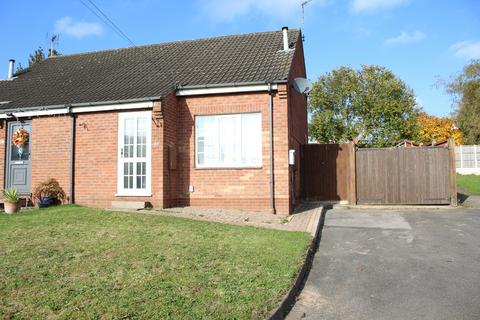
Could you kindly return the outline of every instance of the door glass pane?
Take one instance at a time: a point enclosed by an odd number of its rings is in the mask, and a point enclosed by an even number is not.
[[[27,142],[22,146],[19,147],[15,146],[12,142],[11,151],[11,160],[16,161],[30,160],[29,159],[29,143]]]
[[[123,170],[124,182],[124,188],[127,189],[132,189],[133,187],[133,162],[126,162],[125,161]]]
[[[136,188],[139,189],[145,189],[146,187],[146,162],[137,162],[136,171]]]
[[[131,158],[134,156],[133,152],[134,136],[135,132],[134,131],[135,119],[133,118],[126,118],[124,121],[124,158]]]
[[[137,151],[137,157],[142,158],[146,157],[146,136],[147,118],[142,117],[144,118],[137,118],[137,148],[136,153]]]
[[[29,127],[23,127],[16,125],[12,129],[12,136],[10,137],[11,141],[10,160],[16,161],[29,160],[30,152],[29,146],[30,138],[30,132]]]

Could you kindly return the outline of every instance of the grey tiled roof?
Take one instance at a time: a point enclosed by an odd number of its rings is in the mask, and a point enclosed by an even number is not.
[[[9,109],[133,99],[160,96],[170,92],[177,86],[196,86],[229,83],[276,81],[286,79],[289,73],[294,51],[282,52],[282,31],[276,31],[181,41],[87,53],[60,56],[52,58],[33,66],[31,70],[10,81],[0,81],[0,101],[12,101],[7,104],[0,104],[1,109]],[[299,35],[299,30],[289,30],[290,47],[294,47]]]

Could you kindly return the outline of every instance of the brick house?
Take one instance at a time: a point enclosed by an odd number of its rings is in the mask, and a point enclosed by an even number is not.
[[[0,173],[5,188],[13,187],[28,194],[36,184],[50,177],[56,178],[67,193],[70,202],[95,207],[111,207],[113,202],[144,202],[154,207],[189,206],[235,208],[288,214],[300,203],[299,147],[307,142],[307,120],[306,97],[292,88],[293,79],[306,76],[301,31],[285,29],[281,31],[236,35],[52,57],[28,70],[0,82],[0,164],[4,169]],[[29,140],[20,148],[12,142],[12,134],[21,128],[29,133]],[[288,163],[294,149],[295,164]]]

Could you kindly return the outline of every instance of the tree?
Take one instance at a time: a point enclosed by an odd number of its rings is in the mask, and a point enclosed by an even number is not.
[[[416,120],[419,110],[412,90],[389,70],[380,66],[363,65],[360,70],[342,66],[320,77],[314,85],[310,96],[309,109],[312,116],[309,130],[311,137],[322,143],[347,141],[361,135],[360,145],[377,147],[392,146],[405,139],[412,139],[416,132]]]
[[[418,136],[416,137],[416,141],[429,145],[433,143],[437,143],[446,141],[450,138],[454,138],[456,144],[463,144],[463,133],[460,129],[456,127],[453,119],[446,117],[440,118],[423,112],[417,117],[418,125]]]
[[[43,48],[39,46],[33,53],[29,55],[28,63],[28,67],[27,68],[23,68],[20,62],[16,70],[16,73],[21,73],[26,71],[32,67],[34,65],[43,61],[47,59],[47,57],[56,56],[60,55],[60,54],[57,50],[53,49],[53,50],[49,49],[48,51],[48,55],[45,55],[44,49]]]
[[[480,60],[473,60],[472,62],[464,67],[462,72],[447,85],[447,92],[453,95],[456,105],[455,116],[457,124],[464,133],[464,139],[466,144],[480,144]]]
[[[42,47],[38,47],[33,53],[29,55],[28,66],[28,68],[31,68],[34,64],[39,63],[45,60],[46,59],[43,48]]]

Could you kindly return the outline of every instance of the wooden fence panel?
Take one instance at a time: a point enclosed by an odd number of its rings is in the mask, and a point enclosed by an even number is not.
[[[357,203],[362,204],[446,204],[453,203],[452,180],[451,170],[453,161],[450,149],[440,148],[422,147],[424,148],[394,148],[390,149],[380,148],[372,148],[358,149],[356,153],[356,183]]]
[[[355,152],[353,143],[345,143],[343,144],[310,144],[302,146],[302,170],[302,193],[304,199],[326,201],[333,200],[337,201],[342,200],[346,200],[355,203]]]

